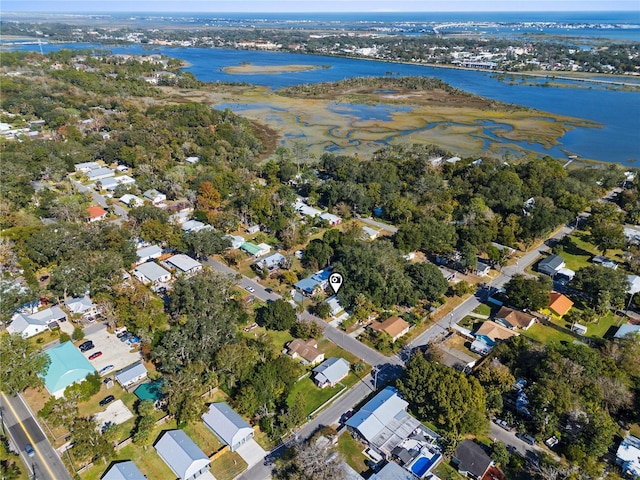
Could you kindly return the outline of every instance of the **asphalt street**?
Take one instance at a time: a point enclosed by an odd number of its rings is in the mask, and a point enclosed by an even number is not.
[[[4,392],[0,392],[0,408],[2,412],[2,420],[12,443],[30,472],[30,478],[41,480],[71,480],[71,477],[58,455],[49,442],[41,428],[20,396],[8,397]],[[35,452],[33,457],[28,456],[24,449],[27,444],[31,444]]]

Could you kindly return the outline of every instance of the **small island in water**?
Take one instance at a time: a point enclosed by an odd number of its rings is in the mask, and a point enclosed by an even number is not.
[[[243,62],[236,66],[228,66],[221,69],[226,73],[231,74],[270,74],[289,73],[310,71],[320,69],[326,69],[331,67],[328,65],[304,65],[300,64],[278,65],[258,65],[248,62]]]

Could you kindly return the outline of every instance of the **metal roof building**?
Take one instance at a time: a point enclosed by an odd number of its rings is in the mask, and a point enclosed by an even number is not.
[[[50,358],[51,362],[44,378],[45,385],[48,391],[54,396],[58,398],[63,396],[65,388],[76,382],[83,381],[88,374],[93,374],[96,370],[74,345],[69,341],[45,351]]]
[[[211,431],[225,443],[228,445],[231,451],[235,451],[236,449],[254,436],[254,431],[252,427],[225,402],[218,402],[210,405],[208,412],[202,415],[203,421]]]
[[[208,471],[210,467],[210,460],[194,442],[187,435],[183,430],[171,430],[165,432],[155,444],[154,447],[158,454],[180,480],[192,480],[196,479]]]
[[[135,464],[131,461],[123,461],[125,462],[116,463],[111,465],[101,478],[101,480],[147,480],[146,476],[142,474]]]

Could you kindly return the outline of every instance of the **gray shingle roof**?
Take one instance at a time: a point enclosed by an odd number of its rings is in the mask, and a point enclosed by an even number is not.
[[[146,480],[146,478],[132,461],[127,461],[114,464],[102,475],[101,480]]]
[[[332,384],[344,378],[349,372],[349,362],[342,358],[333,357],[326,360],[321,364],[312,370],[315,374],[315,378],[320,384],[327,383],[327,382]]]

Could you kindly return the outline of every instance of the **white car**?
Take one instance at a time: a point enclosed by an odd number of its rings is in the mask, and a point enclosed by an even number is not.
[[[249,292],[252,293],[256,292],[255,291],[255,289],[253,288],[254,287],[248,286],[244,288]]]
[[[109,372],[114,369],[114,365],[108,365],[104,367],[99,371],[100,376],[101,375],[103,375]]]

